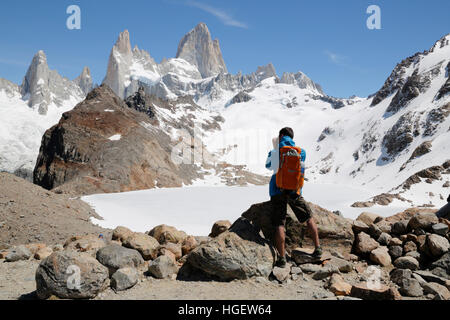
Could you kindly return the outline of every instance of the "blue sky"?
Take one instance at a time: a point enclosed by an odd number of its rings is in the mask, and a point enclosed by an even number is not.
[[[72,79],[78,76],[85,64],[90,67],[95,82],[100,83],[105,75],[109,53],[119,33],[125,29],[130,31],[132,46],[137,45],[146,50],[159,62],[164,57],[175,57],[179,39],[199,22],[206,22],[213,37],[219,39],[223,55],[229,71],[234,74],[240,71],[247,73],[255,71],[258,66],[272,62],[280,76],[284,72],[304,71],[312,80],[321,84],[327,94],[340,97],[353,95],[366,96],[378,90],[398,62],[414,53],[428,49],[441,37],[450,32],[450,0],[434,0],[424,1],[408,0],[367,1],[363,0],[327,1],[317,0],[313,1],[217,0],[108,0],[52,0],[30,1],[0,1],[0,23],[2,34],[0,41],[0,77],[20,84],[34,53],[41,49],[46,52],[50,68],[56,69],[63,75]],[[72,3],[81,7],[81,30],[67,30],[66,25],[66,9]],[[374,4],[381,8],[381,30],[370,30],[366,27],[367,7]]]

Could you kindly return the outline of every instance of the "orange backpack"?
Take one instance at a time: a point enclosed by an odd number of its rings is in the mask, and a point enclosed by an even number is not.
[[[303,186],[304,180],[301,168],[302,164],[301,157],[301,151],[302,151],[300,147],[285,146],[280,148],[279,155],[280,155],[279,168],[276,175],[276,183],[277,187],[283,190],[287,190],[296,191],[298,194]]]

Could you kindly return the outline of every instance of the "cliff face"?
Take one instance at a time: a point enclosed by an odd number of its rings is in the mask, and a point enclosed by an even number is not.
[[[172,143],[169,135],[159,129],[159,121],[145,112],[139,112],[132,104],[128,105],[113,93],[109,87],[103,85],[90,92],[85,101],[76,106],[72,111],[64,113],[60,123],[45,132],[34,173],[34,183],[48,189],[58,188],[63,191],[73,191],[80,194],[86,194],[100,192],[119,192],[160,187],[179,187],[197,175],[193,166],[188,169],[178,166],[171,161],[171,155]]]

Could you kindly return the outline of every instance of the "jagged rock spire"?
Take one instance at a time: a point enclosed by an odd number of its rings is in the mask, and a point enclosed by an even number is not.
[[[88,67],[84,67],[82,72],[80,76],[75,79],[74,81],[81,89],[86,96],[93,88],[93,83],[91,75],[90,70]]]
[[[220,48],[219,42],[217,39],[213,41],[206,24],[200,23],[182,38],[179,44],[176,57],[181,58],[196,66],[199,70],[203,78],[204,78],[216,75],[220,73],[228,73]]]
[[[46,114],[50,100],[50,93],[48,89],[48,85],[50,73],[47,62],[47,59],[44,51],[40,50],[34,56],[21,86],[21,94],[26,97],[29,97],[28,102],[29,106],[33,108],[38,108],[40,114]]]
[[[124,30],[119,36],[116,42],[111,51],[108,64],[107,73],[103,83],[109,86],[116,94],[124,99],[126,87],[125,89],[124,79],[126,74],[127,73],[132,62],[133,54],[131,49],[130,38],[128,30]]]

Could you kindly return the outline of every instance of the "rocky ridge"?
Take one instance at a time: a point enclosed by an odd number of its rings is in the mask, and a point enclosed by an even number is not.
[[[273,267],[276,252],[270,239],[270,227],[267,223],[267,202],[253,206],[232,224],[222,220],[213,226],[211,237],[194,237],[167,225],[156,226],[147,233],[137,233],[124,227],[119,227],[106,237],[100,238],[93,236],[70,237],[64,244],[51,248],[44,245],[13,246],[2,250],[0,257],[12,265],[19,264],[34,258],[42,260],[36,270],[36,297],[44,299],[112,298],[135,288],[144,294],[154,283],[152,279],[159,279],[167,284],[200,283],[207,280],[218,286],[223,282],[248,284],[259,283],[268,286],[275,284],[287,290],[294,286],[300,294],[303,288],[312,290],[309,299],[357,299],[380,300],[425,299],[450,300],[449,239],[449,221],[437,218],[434,213],[418,209],[408,210],[387,218],[383,218],[373,213],[362,213],[354,222],[315,206],[313,210],[321,230],[321,238],[325,251],[321,258],[312,257],[308,240],[302,242],[302,228],[290,211],[287,226],[290,259],[286,268]],[[84,271],[77,287],[68,285],[69,274],[64,272],[70,265],[77,266]],[[304,248],[295,247],[301,242]]]

